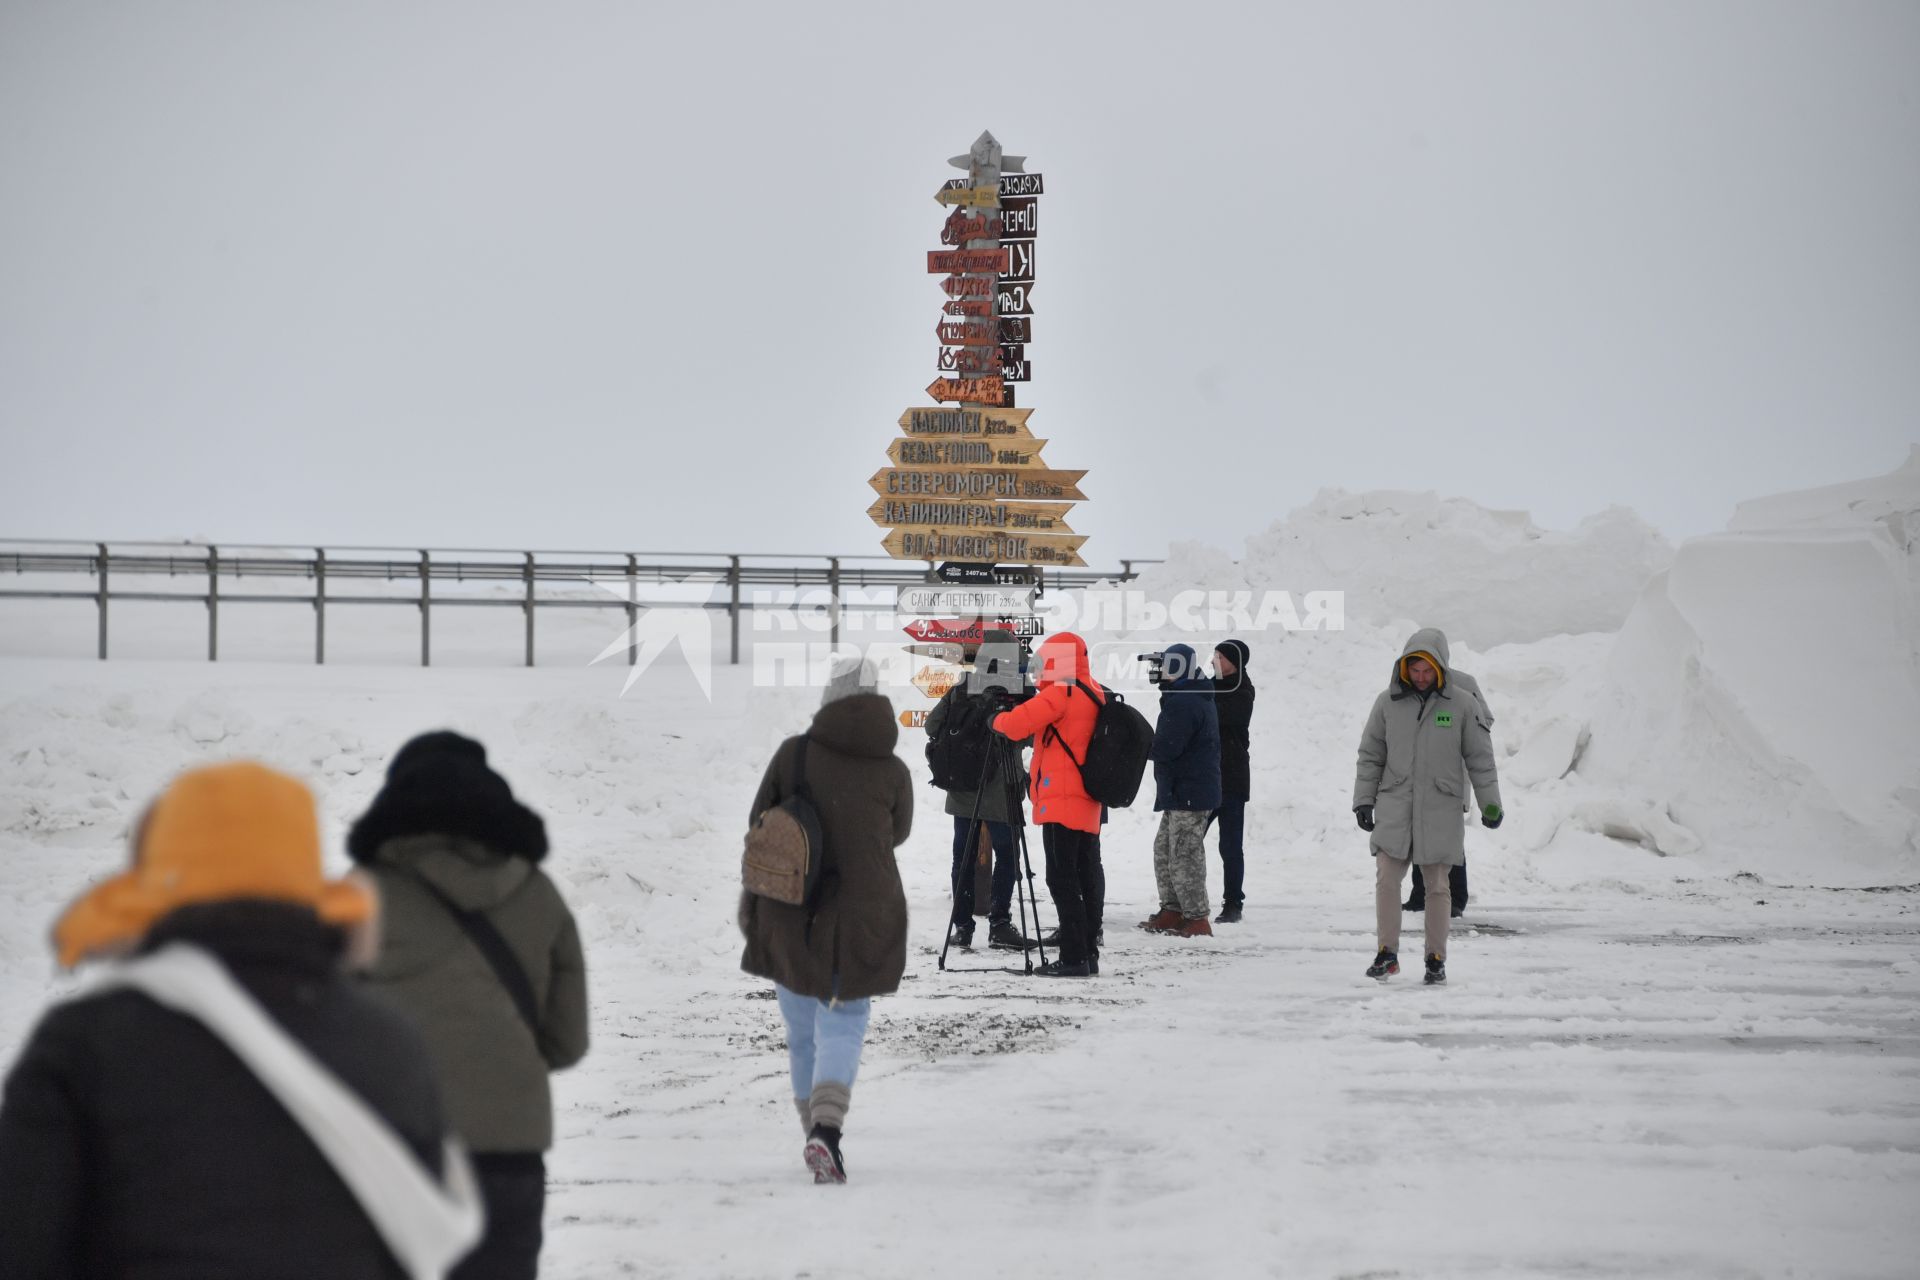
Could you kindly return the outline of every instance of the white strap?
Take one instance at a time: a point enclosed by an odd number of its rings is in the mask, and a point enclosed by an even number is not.
[[[166,1007],[195,1018],[226,1043],[301,1126],[344,1181],[408,1275],[418,1280],[438,1280],[479,1241],[485,1224],[482,1205],[464,1149],[450,1137],[446,1142],[444,1189],[375,1111],[272,1020],[214,957],[196,946],[175,943],[106,972],[93,991],[131,986]]]

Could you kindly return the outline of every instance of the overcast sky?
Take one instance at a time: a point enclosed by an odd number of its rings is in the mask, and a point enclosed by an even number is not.
[[[934,372],[940,290],[924,268],[943,215],[930,196],[983,127],[1044,175],[1028,404],[1050,466],[1090,469],[1074,522],[1098,565],[1196,536],[1231,549],[1321,488],[1435,488],[1564,527],[1614,502],[1632,506],[1674,537],[1720,527],[1739,498],[1891,470],[1920,436],[1920,5],[1909,3],[1092,4],[152,3],[0,2],[0,535],[690,550],[879,551],[866,482]]]

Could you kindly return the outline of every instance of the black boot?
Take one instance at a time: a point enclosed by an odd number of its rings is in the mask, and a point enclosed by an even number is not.
[[[974,922],[970,919],[964,922],[951,922],[950,927],[950,936],[952,944],[965,949],[971,949],[973,941],[975,926]]]
[[[1242,908],[1240,903],[1226,903],[1215,917],[1215,923],[1237,923],[1242,921]]]
[[[996,949],[1017,950],[1025,951],[1034,945],[1022,935],[1011,920],[999,920],[991,922],[989,937],[989,946]]]
[[[840,1149],[841,1130],[822,1124],[815,1124],[810,1132],[803,1154],[805,1162],[814,1175],[815,1184],[843,1184],[847,1181],[845,1168]]]
[[[1068,963],[1058,958],[1036,968],[1035,972],[1038,976],[1051,977],[1085,977],[1092,976],[1092,969],[1086,960]]]

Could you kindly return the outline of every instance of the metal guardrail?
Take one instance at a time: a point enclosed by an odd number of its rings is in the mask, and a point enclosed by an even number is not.
[[[220,606],[238,604],[304,604],[314,609],[314,660],[325,663],[328,605],[393,605],[419,609],[422,666],[431,664],[431,619],[435,606],[518,608],[525,614],[525,665],[534,666],[537,611],[543,608],[618,608],[634,626],[641,610],[669,602],[643,598],[643,587],[703,585],[726,592],[697,606],[729,613],[731,663],[739,664],[741,613],[781,605],[757,604],[744,590],[752,587],[827,588],[832,643],[838,644],[843,608],[842,592],[850,588],[903,587],[939,581],[933,571],[884,557],[739,553],[731,554],[340,546],[218,545],[201,543],[75,542],[41,539],[0,539],[0,574],[82,576],[94,579],[91,589],[0,589],[0,599],[65,599],[93,601],[98,614],[98,658],[109,657],[109,620],[112,601],[169,601],[204,604],[208,618],[208,661],[218,660]],[[1043,592],[1135,577],[1135,567],[1156,560],[1121,560],[1119,572],[1039,567]],[[205,579],[203,591],[117,590],[113,584],[121,576]],[[435,595],[435,583],[510,583],[524,588],[516,597]],[[625,585],[623,593],[565,598],[539,594],[541,583]],[[311,592],[244,592],[222,587],[248,578],[311,581]],[[371,581],[418,583],[410,595],[341,592],[331,584]]]

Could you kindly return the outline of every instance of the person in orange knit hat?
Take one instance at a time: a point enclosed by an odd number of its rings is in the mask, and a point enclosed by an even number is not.
[[[381,1231],[338,1157],[324,1153],[285,1083],[247,1057],[242,1039],[190,1001],[166,1001],[131,976],[190,962],[259,1029],[255,1039],[293,1043],[318,1065],[319,1091],[367,1114],[437,1183],[448,1159],[439,1091],[422,1041],[405,1019],[359,990],[344,971],[351,931],[370,931],[377,903],[364,883],[324,878],[313,795],[299,781],[255,763],[232,763],[189,771],[168,787],[137,824],[130,869],[90,887],[59,919],[52,938],[61,965],[116,958],[95,989],[46,1012],[7,1077],[0,1109],[0,1275],[20,1278],[144,1274],[154,1259],[166,1258],[170,1273],[215,1276],[389,1277],[421,1272],[398,1261],[405,1248]]]

